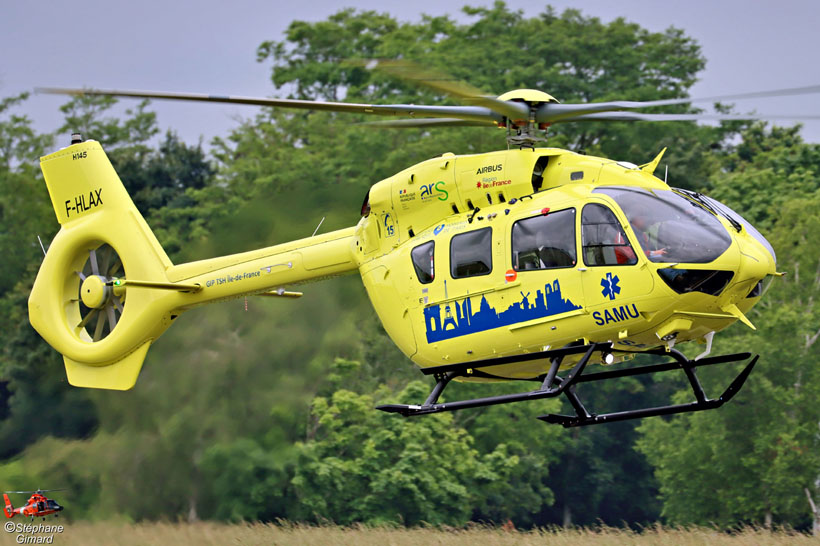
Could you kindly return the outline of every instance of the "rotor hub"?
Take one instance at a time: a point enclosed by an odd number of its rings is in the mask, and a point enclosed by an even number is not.
[[[557,104],[559,101],[549,94],[539,90],[527,89],[518,89],[510,91],[498,96],[498,100],[505,101],[510,101],[512,100],[525,102],[529,104],[536,104],[552,102]]]
[[[99,275],[89,275],[83,282],[81,288],[81,298],[83,303],[89,308],[94,309],[103,307],[110,297],[111,293],[111,289],[107,284],[106,278]]]

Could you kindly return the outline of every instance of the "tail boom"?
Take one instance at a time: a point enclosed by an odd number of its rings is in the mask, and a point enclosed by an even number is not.
[[[355,257],[355,228],[351,227],[317,236],[243,253],[179,265],[169,269],[168,277],[171,282],[200,285],[203,289],[193,294],[179,294],[178,309],[184,309],[210,302],[226,300],[253,294],[260,294],[285,285],[305,283],[356,271],[358,267]]]

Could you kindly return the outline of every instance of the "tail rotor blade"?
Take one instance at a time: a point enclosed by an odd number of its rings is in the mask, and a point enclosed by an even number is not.
[[[105,274],[107,271],[110,263],[113,250],[110,246],[104,245],[103,253],[102,262],[100,270]]]
[[[117,258],[114,262],[114,264],[108,269],[107,276],[111,277],[120,267],[122,263],[120,258]]]
[[[107,305],[107,313],[109,324],[110,331],[113,331],[116,325],[117,321],[115,314],[113,305]]]
[[[102,335],[105,323],[105,315],[101,313],[98,313],[98,317],[96,326],[94,334],[92,340],[96,342],[102,339]]]
[[[81,329],[85,327],[97,313],[98,313],[99,309],[92,309],[82,320],[77,326],[78,329]]]
[[[91,265],[92,273],[95,275],[100,275],[100,271],[98,265],[97,259],[96,250],[89,250],[89,257]]]

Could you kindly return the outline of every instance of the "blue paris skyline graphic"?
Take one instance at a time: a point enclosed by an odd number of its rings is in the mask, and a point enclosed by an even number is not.
[[[538,290],[530,302],[531,292],[521,293],[522,299],[510,305],[506,310],[498,312],[489,304],[485,296],[481,296],[478,312],[473,313],[472,298],[468,296],[461,300],[449,302],[442,305],[433,305],[424,309],[427,342],[430,343],[488,330],[517,323],[580,309],[581,307],[562,297],[559,283],[557,279],[551,284],[547,283],[542,291]]]
[[[600,285],[603,287],[602,294],[604,297],[608,297],[610,300],[614,300],[617,294],[619,294],[621,290],[621,286],[618,286],[619,281],[619,277],[617,275],[613,276],[611,272],[608,272],[605,278],[602,278]]]

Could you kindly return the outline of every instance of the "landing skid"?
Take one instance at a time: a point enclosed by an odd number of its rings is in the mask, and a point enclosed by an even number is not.
[[[587,374],[583,373],[593,354],[597,352],[612,353],[630,353],[631,351],[613,350],[610,342],[575,346],[535,353],[427,368],[421,371],[427,375],[433,375],[437,382],[424,403],[420,405],[391,404],[378,406],[379,410],[409,416],[421,415],[523,401],[557,397],[564,393],[575,411],[575,415],[548,414],[537,418],[545,422],[570,427],[582,426],[664,415],[715,409],[727,402],[738,392],[751,372],[759,357],[746,352],[693,360],[689,360],[677,350],[657,349],[635,353],[673,357],[673,361],[664,363]],[[589,413],[575,392],[577,384],[624,377],[657,373],[683,369],[692,388],[695,399],[692,403],[647,408],[604,414]],[[496,366],[538,359],[551,359],[550,371],[532,380],[541,382],[541,387],[533,391],[443,403],[436,403],[451,380],[457,377],[495,377],[486,370]],[[750,361],[718,399],[708,399],[696,374],[695,367],[748,360]],[[581,358],[563,379],[556,374],[565,356],[583,354]]]

